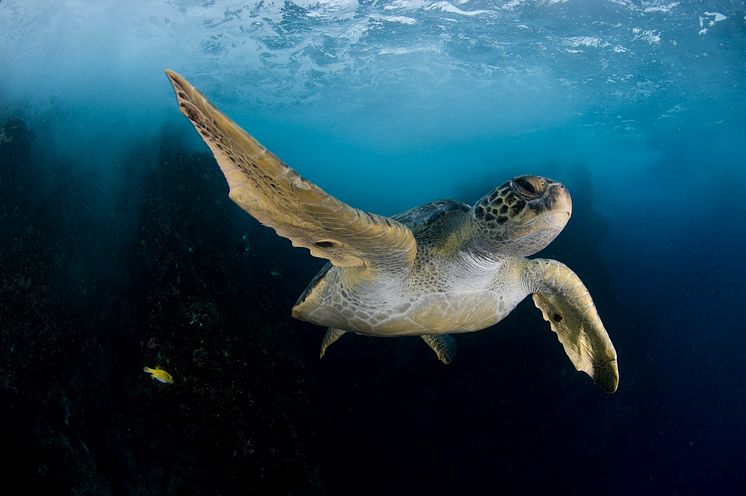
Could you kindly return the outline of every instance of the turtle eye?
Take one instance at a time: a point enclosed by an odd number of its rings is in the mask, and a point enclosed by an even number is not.
[[[523,177],[513,179],[513,183],[517,192],[526,196],[535,196],[537,193],[536,189],[533,184]]]

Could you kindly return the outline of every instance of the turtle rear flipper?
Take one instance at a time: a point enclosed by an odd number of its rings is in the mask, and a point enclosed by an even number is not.
[[[442,363],[447,364],[451,363],[453,357],[455,352],[455,339],[451,336],[447,334],[442,334],[438,335],[422,335],[421,337],[426,344],[435,352],[438,358]]]
[[[335,328],[329,328],[325,334],[322,340],[319,358],[323,358],[325,354],[327,349],[334,343],[342,337],[347,331]]]
[[[566,353],[576,368],[592,377],[595,383],[609,393],[616,391],[619,379],[616,352],[596,309],[588,290],[577,275],[565,265],[553,260],[535,259],[528,262],[526,273],[527,282],[532,289],[534,303],[548,322],[562,344]]]

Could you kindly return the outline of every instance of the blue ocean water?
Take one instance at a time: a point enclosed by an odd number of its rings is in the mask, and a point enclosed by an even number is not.
[[[5,479],[59,494],[329,494],[449,492],[468,494],[556,492],[572,494],[738,494],[745,490],[746,340],[740,306],[746,297],[743,249],[746,244],[746,6],[743,1],[541,0],[480,1],[380,0],[247,0],[75,1],[1,0],[0,10],[0,158],[3,193],[0,388],[6,406],[0,444]],[[228,115],[308,179],[354,207],[387,215],[444,197],[471,203],[513,175],[536,174],[562,181],[573,195],[574,215],[564,232],[541,254],[572,266],[589,288],[619,354],[619,392],[607,396],[572,366],[529,301],[494,328],[460,337],[455,363],[442,367],[417,340],[361,338],[342,341],[320,363],[316,357],[323,330],[291,319],[290,307],[323,262],[293,248],[230,203],[223,178],[204,144],[178,110],[164,68],[182,73]],[[159,361],[176,375],[173,387],[155,386],[139,371]]]

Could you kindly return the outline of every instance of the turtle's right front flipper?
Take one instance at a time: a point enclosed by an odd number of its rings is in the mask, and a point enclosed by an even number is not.
[[[549,322],[552,330],[557,333],[558,338],[575,367],[591,376],[595,382],[607,392],[611,393],[616,391],[619,379],[616,352],[596,309],[588,290],[577,275],[565,265],[553,260],[536,259],[528,261],[525,271],[525,281],[533,295],[534,304],[540,309],[545,320]]]
[[[280,235],[291,240],[294,246],[309,248],[312,255],[330,260],[336,267],[361,267],[378,273],[403,274],[412,265],[416,254],[416,243],[411,230],[393,219],[361,211],[341,202],[295,172],[211,104],[202,94],[180,75],[172,71],[166,71],[176,93],[180,110],[191,122],[213,153],[229,184],[231,199],[264,225],[271,227]]]

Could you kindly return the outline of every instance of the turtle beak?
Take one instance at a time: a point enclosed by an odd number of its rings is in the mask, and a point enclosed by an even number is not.
[[[554,213],[561,214],[568,219],[572,211],[572,203],[569,193],[563,184],[541,176],[534,176],[524,175],[515,177],[510,182],[511,190],[518,196],[527,202],[531,202],[535,205],[538,203],[544,207],[543,210],[549,213]]]
[[[544,200],[548,211],[555,213],[564,217],[566,222],[570,217],[572,213],[572,201],[568,190],[562,183],[550,181],[544,196]]]
[[[550,223],[556,227],[563,228],[571,216],[572,210],[572,201],[569,193],[563,184],[544,177],[524,175],[515,177],[510,181],[510,188],[517,196],[525,201],[535,209],[551,217]]]

